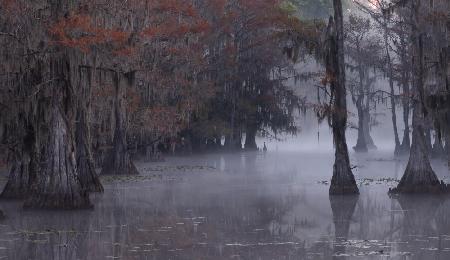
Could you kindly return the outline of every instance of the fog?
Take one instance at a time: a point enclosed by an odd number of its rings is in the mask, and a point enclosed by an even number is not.
[[[332,172],[333,154],[326,137],[319,145],[300,134],[293,142],[278,143],[278,151],[225,154],[198,155],[185,157],[169,157],[166,162],[154,163],[138,162],[141,176],[111,176],[102,178],[106,193],[90,195],[96,209],[83,211],[24,211],[18,202],[2,203],[5,214],[12,217],[5,219],[0,227],[0,257],[11,259],[333,259],[350,259],[364,257],[387,259],[448,259],[450,255],[450,226],[447,220],[449,202],[443,197],[416,197],[413,204],[408,198],[390,198],[387,193],[389,188],[395,186],[405,167],[405,159],[393,159],[392,152],[374,151],[366,155],[351,154],[352,166],[361,192],[360,196],[328,197],[328,182]],[[448,169],[442,161],[434,161],[433,166],[440,178],[448,179]],[[318,147],[316,151],[293,151],[294,144],[303,142],[305,146]]]
[[[299,129],[298,133],[295,135],[280,134],[275,137],[269,138],[260,136],[257,140],[258,145],[261,149],[265,141],[269,150],[290,151],[318,151],[325,152],[333,150],[333,142],[331,129],[326,119],[322,122],[318,121],[317,116],[314,110],[314,105],[320,105],[317,98],[317,87],[321,77],[323,77],[323,67],[316,62],[311,58],[306,57],[304,61],[296,65],[296,70],[304,75],[312,74],[316,74],[316,76],[303,80],[291,80],[287,83],[293,91],[299,96],[305,98],[306,107],[306,111],[297,115],[295,123]],[[392,114],[389,102],[385,100],[371,107],[371,117],[375,124],[371,126],[371,135],[378,150],[394,153],[395,145],[392,118]],[[356,107],[349,96],[347,100],[348,108],[348,127],[346,133],[349,151],[352,152],[352,147],[356,144],[358,132],[357,128],[358,120]],[[403,137],[404,124],[402,119],[403,115],[402,107],[398,103],[396,112],[397,116],[397,125],[399,132],[399,137],[401,141]],[[388,92],[389,88],[387,80],[380,75],[375,83],[375,89]],[[352,73],[348,73],[347,78],[352,80]],[[321,97],[322,102],[327,99]],[[398,95],[398,89],[395,90]]]

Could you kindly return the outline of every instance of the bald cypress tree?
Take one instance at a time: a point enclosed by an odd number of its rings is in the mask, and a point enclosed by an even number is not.
[[[333,195],[340,194],[358,194],[359,190],[350,166],[350,162],[345,134],[347,125],[347,107],[345,79],[344,44],[343,17],[342,4],[341,0],[334,0],[334,19],[330,18],[328,29],[328,39],[329,48],[326,63],[327,75],[330,79],[330,85],[333,97],[332,117],[331,121],[335,148],[335,162],[333,168],[333,175],[330,188],[329,193]]]

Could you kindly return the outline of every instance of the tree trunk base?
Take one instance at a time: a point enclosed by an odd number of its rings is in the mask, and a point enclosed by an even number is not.
[[[330,186],[329,195],[355,195],[359,194],[359,190],[356,184],[355,182],[355,184],[345,185],[346,186],[340,185],[332,185]]]
[[[16,161],[14,166],[11,169],[9,176],[8,181],[0,195],[0,199],[14,200],[16,199],[21,200],[19,199],[24,199],[28,196],[29,192],[30,182],[30,176],[29,171],[30,163]]]
[[[431,154],[432,158],[445,158],[446,152],[441,143],[437,142],[439,143],[435,143],[432,149],[432,153]]]
[[[103,169],[102,167],[101,175],[137,175],[140,173],[139,172],[129,156],[129,154],[118,154],[114,151],[113,150],[109,156],[108,156],[103,164]]]
[[[335,159],[335,163],[333,167],[333,174],[329,191],[329,195],[344,195],[359,194],[359,190],[355,180],[355,178],[351,170],[350,165],[348,158],[348,155],[340,155],[338,152]]]
[[[247,127],[246,135],[245,139],[244,148],[246,150],[254,151],[258,150],[257,144],[256,143],[256,139],[257,127],[252,125]]]
[[[389,194],[394,194],[392,195],[399,194],[446,194],[450,193],[450,185],[442,183],[443,182],[438,182],[434,184],[417,184],[400,186],[393,189],[389,189]]]
[[[429,164],[429,163],[420,162],[417,158],[411,158],[409,163],[406,169],[405,173],[397,187],[389,190],[389,194],[442,194],[450,192],[450,186],[439,180]]]
[[[50,130],[48,137],[46,149],[40,160],[42,161],[41,166],[34,182],[31,186],[29,195],[24,204],[24,208],[31,209],[64,209],[62,210],[91,208],[92,206],[89,200],[89,194],[82,186],[79,179],[75,156],[73,140],[71,139],[70,128],[64,118],[60,109],[57,105],[52,104],[52,116]]]
[[[407,128],[404,130],[404,134],[402,142],[398,150],[398,154],[396,155],[401,156],[408,155],[410,151],[411,147],[410,135],[409,128]]]
[[[257,151],[258,149],[258,148],[256,144],[252,145],[248,145],[246,144],[244,149],[248,151]]]
[[[102,185],[98,176],[95,170],[93,163],[85,158],[79,158],[78,163],[78,167],[79,179],[83,188],[87,190],[89,192],[100,192],[100,193],[104,191],[103,185]]]
[[[410,150],[410,144],[407,144],[403,143],[403,145],[402,143],[396,152],[395,155],[398,156],[407,156],[409,154]]]
[[[365,145],[361,145],[357,144],[357,145],[353,147],[353,150],[358,153],[367,153],[369,150],[367,146]]]
[[[401,155],[401,148],[402,150],[401,145],[395,145],[394,152],[394,154],[396,157]]]
[[[368,151],[369,150],[377,150],[378,148],[375,144],[371,143],[367,144]]]
[[[9,182],[5,187],[3,191],[0,195],[0,199],[9,200],[20,200],[25,199],[28,195],[28,189],[23,187],[18,186],[14,187]]]

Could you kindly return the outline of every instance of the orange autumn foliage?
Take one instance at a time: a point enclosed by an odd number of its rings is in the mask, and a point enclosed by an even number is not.
[[[50,27],[49,32],[52,37],[53,43],[61,46],[78,49],[84,52],[89,52],[93,47],[111,43],[114,52],[120,53],[121,52],[128,54],[132,52],[128,51],[124,51],[128,49],[126,45],[131,33],[116,29],[106,29],[101,27],[95,26],[91,19],[91,17],[87,15],[76,14],[72,14],[54,24]]]

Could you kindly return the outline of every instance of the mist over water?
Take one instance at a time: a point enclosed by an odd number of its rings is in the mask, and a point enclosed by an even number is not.
[[[298,119],[299,131],[297,135],[289,135],[283,134],[277,136],[278,140],[274,138],[269,139],[263,137],[257,138],[257,145],[262,148],[265,141],[269,150],[289,151],[293,152],[297,151],[324,152],[330,152],[334,151],[333,140],[331,129],[326,121],[319,123],[312,112],[308,111],[305,115],[301,115]],[[390,113],[386,108],[379,108],[376,119],[379,123],[371,128],[371,135],[378,150],[393,154],[395,145]],[[350,153],[354,153],[352,147],[357,143],[357,129],[349,127],[346,133],[348,149]],[[350,112],[349,122],[354,124],[358,122],[354,112]],[[397,122],[400,133],[400,139],[404,137],[402,136],[404,127],[402,122]],[[399,119],[402,111],[397,111]]]
[[[91,194],[94,210],[61,212],[53,211],[24,211],[20,202],[4,202],[2,206],[7,218],[0,224],[0,258],[13,259],[252,259],[450,259],[450,225],[447,220],[449,205],[448,199],[437,197],[389,198],[388,189],[396,186],[406,167],[407,157],[394,158],[394,143],[390,113],[386,106],[379,106],[376,110],[378,124],[372,127],[371,132],[377,149],[365,154],[355,153],[352,148],[356,143],[357,130],[349,126],[347,130],[347,142],[354,174],[361,193],[358,197],[329,197],[328,192],[334,161],[334,150],[331,130],[326,121],[319,123],[312,109],[298,116],[297,123],[300,129],[297,135],[278,135],[278,140],[260,136],[256,139],[259,149],[266,143],[269,152],[249,152],[168,157],[165,162],[136,162],[141,175],[137,176],[117,176],[101,177],[105,187],[105,194]],[[435,160],[432,165],[440,179],[448,182],[448,167],[443,161]],[[349,125],[357,123],[354,106],[350,102]],[[400,119],[398,123],[401,134],[404,127]],[[315,102],[312,95],[309,102]],[[400,118],[402,111],[397,111]]]
[[[289,150],[292,145],[287,141],[279,144],[279,151],[274,150],[270,142],[269,152],[200,155],[168,158],[167,162],[155,163],[137,163],[142,175],[134,177],[102,177],[106,193],[90,195],[96,207],[92,210],[67,212],[39,211],[24,211],[20,203],[10,202],[2,204],[7,217],[0,225],[0,257],[11,259],[337,259],[446,259],[450,258],[450,226],[447,220],[449,199],[437,197],[400,198],[389,198],[387,191],[403,173],[406,161],[402,159],[393,159],[392,152],[374,151],[365,155],[351,153],[351,160],[361,193],[359,197],[329,197],[328,190],[332,172],[333,156],[332,148],[325,150],[325,142],[314,151]],[[433,166],[440,178],[447,179],[448,171],[444,162],[434,161]],[[300,135],[294,142],[304,142],[312,148],[315,143]]]

